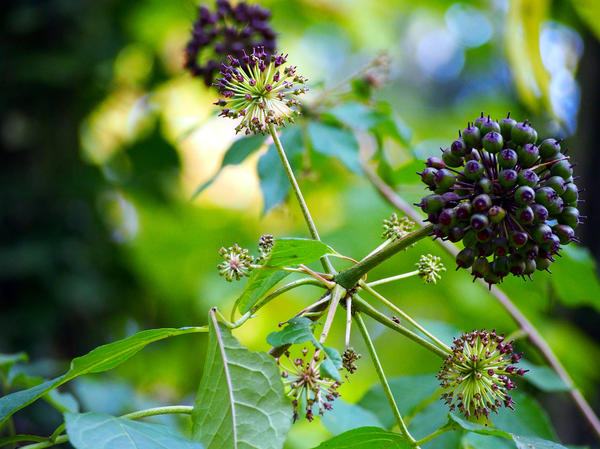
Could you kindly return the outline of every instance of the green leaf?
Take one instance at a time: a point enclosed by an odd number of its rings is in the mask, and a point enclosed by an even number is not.
[[[103,448],[126,449],[163,449],[167,448],[188,449],[205,449],[201,443],[190,441],[184,438],[171,428],[160,424],[154,424],[119,418],[104,414],[92,412],[77,414],[68,412],[64,414],[67,434],[71,445],[78,449],[98,449]]]
[[[314,449],[407,449],[411,448],[410,444],[398,433],[393,433],[377,427],[361,427],[361,428],[350,430],[322,443]]]
[[[142,349],[149,343],[174,336],[207,331],[205,327],[188,327],[179,329],[171,328],[155,329],[142,331],[122,340],[98,347],[83,356],[72,360],[70,368],[64,375],[35,386],[26,390],[18,391],[0,398],[0,425],[13,414],[61,385],[81,375],[106,371],[112,369],[125,361]]]
[[[563,248],[562,256],[559,261],[553,264],[551,268],[553,274],[550,278],[553,288],[561,302],[569,307],[587,305],[594,306],[596,310],[600,310],[600,283],[598,279],[595,262],[593,257],[587,248],[571,244]]]
[[[28,357],[26,353],[22,352],[11,354],[0,354],[0,367],[4,369],[9,369],[13,365],[18,362],[24,362],[28,361]]]
[[[265,214],[280,203],[284,201],[290,189],[289,181],[274,143],[269,147],[266,153],[261,156],[258,161],[257,170],[264,201],[263,214]],[[300,165],[300,158],[304,149],[304,145],[300,129],[296,127],[287,128],[281,133],[280,140],[292,169]]]
[[[56,389],[51,391],[43,398],[48,402],[55,408],[61,412],[72,412],[76,413],[79,412],[79,404],[73,395],[69,393],[61,393]]]
[[[558,443],[542,439],[536,437],[524,436],[512,435],[512,438],[517,448],[518,449],[566,449],[565,446]]]
[[[289,320],[289,321],[283,330],[270,333],[267,338],[267,343],[272,346],[282,346],[286,344],[293,344],[311,341],[316,347],[319,344],[313,334],[313,329],[315,322],[305,317],[297,317]]]
[[[482,435],[475,433],[467,432],[462,439],[462,449],[514,449],[514,445],[512,441],[507,440],[503,438],[492,436]]]
[[[323,350],[327,356],[323,361],[320,366],[320,375],[323,377],[327,377],[337,381],[341,382],[340,368],[342,367],[342,360],[341,356],[338,351],[334,348],[328,347],[322,347]]]
[[[290,274],[290,272],[269,270],[267,269],[257,269],[252,272],[247,280],[246,285],[240,297],[236,300],[236,304],[240,313],[244,314],[250,310],[262,297],[266,295],[269,290]]]
[[[327,254],[331,254],[336,252],[332,248],[320,241],[300,238],[279,238],[275,240],[274,246],[268,259],[265,264],[267,267],[278,267],[293,266],[301,264],[307,264],[315,261]]]
[[[292,421],[292,408],[284,393],[284,389],[278,367],[274,359],[265,353],[251,352],[240,344],[232,335],[229,329],[217,321],[215,314],[212,310],[209,316],[210,332],[206,360],[192,416],[192,431],[194,439],[203,442],[208,449],[281,449]]]
[[[558,376],[554,370],[547,366],[541,366],[533,364],[523,358],[519,362],[519,368],[529,370],[522,378],[534,385],[541,390],[547,392],[569,391],[571,388]]]
[[[9,447],[9,445],[20,442],[47,442],[48,438],[35,435],[21,434],[17,434],[19,435],[15,435],[3,438],[0,438],[0,447]]]
[[[229,165],[237,165],[241,163],[251,154],[261,147],[265,140],[265,136],[259,135],[253,135],[251,136],[243,137],[233,142],[233,143],[226,152],[217,173],[198,187],[191,198],[193,198],[197,196],[215,181],[225,167]]]
[[[546,439],[553,440],[557,438],[556,433],[553,428],[546,412],[533,398],[519,391],[511,391],[511,395],[516,403],[514,411],[506,408],[499,409],[498,413],[490,416],[494,426],[507,432],[523,436],[527,435],[540,437]]]
[[[317,122],[310,122],[308,125],[308,133],[313,149],[317,152],[326,156],[333,156],[337,158],[350,170],[356,173],[361,173],[361,169],[358,152],[359,148],[358,143],[354,135],[351,131]]]
[[[273,269],[291,265],[306,264],[317,260],[324,255],[335,252],[332,248],[319,241],[307,239],[293,238],[283,238],[275,240],[274,246],[269,257],[265,263],[265,267],[254,270],[249,277],[242,293],[236,302],[239,311],[243,314],[250,310],[268,291],[289,274],[289,272],[275,271]]]
[[[450,422],[455,425],[454,427],[484,435],[497,436],[509,439],[511,439],[511,434],[502,430],[489,426],[485,426],[475,423],[466,420],[453,413],[449,413]]]
[[[327,112],[327,114],[333,117],[340,122],[348,127],[363,130],[370,129],[388,118],[369,107],[361,103],[355,102],[348,102],[339,105]]]
[[[389,384],[400,411],[403,416],[409,416],[415,413],[420,405],[434,396],[439,387],[434,374],[421,375],[401,377],[389,379]],[[395,423],[395,419],[389,407],[383,390],[380,384],[376,384],[362,397],[358,403],[362,407],[371,411],[376,415],[386,428],[391,428]]]
[[[342,398],[337,398],[333,404],[333,410],[327,411],[321,418],[321,422],[326,429],[334,435],[338,435],[344,432],[361,427],[376,427],[383,428],[383,424],[379,420],[372,412],[361,407],[355,404],[346,403]]]
[[[424,409],[419,411],[408,423],[408,428],[414,438],[418,439],[426,437],[438,429],[448,425],[448,409],[438,398],[436,400],[428,404]],[[431,447],[458,448],[464,432],[462,431],[449,431],[435,438],[435,442],[428,442],[421,447],[424,449]]]

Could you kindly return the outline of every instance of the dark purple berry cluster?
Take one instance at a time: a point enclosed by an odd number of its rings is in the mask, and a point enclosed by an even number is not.
[[[573,167],[557,139],[549,138],[539,143],[537,131],[526,121],[518,123],[509,116],[499,121],[491,120],[483,115],[467,126],[440,158],[431,156],[426,162],[426,168],[418,175],[433,193],[423,198],[419,205],[428,216],[428,221],[434,224],[434,237],[457,242],[462,241],[465,248],[455,257],[459,268],[470,268],[475,278],[482,278],[491,285],[500,282],[509,274],[529,278],[536,270],[547,270],[562,246],[576,239],[574,230],[582,218],[577,208],[579,192],[573,177]]]
[[[514,402],[508,392],[517,388],[510,378],[511,375],[524,375],[528,370],[519,369],[515,366],[521,358],[521,354],[515,353],[512,343],[505,342],[503,335],[497,335],[494,329],[490,332],[483,329],[463,334],[454,340],[451,353],[444,362],[441,371],[437,376],[443,389],[442,398],[452,411],[457,409],[464,414],[467,418],[488,417],[490,411],[497,412],[502,405],[512,409]]]
[[[197,20],[194,22],[190,39],[185,50],[185,67],[194,77],[202,77],[207,86],[211,85],[222,62],[230,55],[238,59],[242,59],[244,50],[250,51],[255,47],[264,47],[265,51],[269,56],[275,53],[276,45],[276,34],[269,25],[270,11],[262,7],[241,2],[234,6],[227,0],[216,0],[216,12],[212,12],[205,6],[199,6]]]

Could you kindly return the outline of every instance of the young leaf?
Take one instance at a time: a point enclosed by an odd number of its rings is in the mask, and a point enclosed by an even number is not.
[[[265,353],[251,352],[240,344],[232,335],[229,329],[217,321],[213,310],[209,315],[209,342],[202,380],[199,387],[192,416],[192,431],[194,439],[204,442],[207,449],[281,449],[292,421],[292,406],[285,396],[280,374],[276,361]]]
[[[35,386],[26,390],[18,391],[0,398],[0,425],[13,414],[61,385],[81,375],[106,371],[112,369],[125,361],[142,349],[149,343],[174,336],[207,331],[206,327],[189,327],[180,329],[171,328],[155,329],[142,331],[124,339],[98,347],[81,357],[73,359],[70,368],[64,375]]]
[[[421,375],[393,378],[389,380],[390,387],[402,415],[407,416],[412,415],[419,406],[433,396],[439,388],[434,374]],[[395,419],[389,407],[383,390],[380,384],[376,384],[359,400],[358,405],[373,412],[379,419],[383,423],[386,428],[391,428],[395,423]]]
[[[484,435],[497,436],[509,439],[511,439],[511,434],[502,430],[489,426],[485,426],[475,423],[466,420],[453,413],[449,413],[450,422],[454,427]]]
[[[314,322],[308,318],[304,317],[297,317],[289,320],[289,321],[283,330],[270,333],[267,338],[267,342],[272,346],[282,346],[286,344],[293,344],[307,342],[312,342],[316,347],[319,343],[314,336],[313,331]]]
[[[219,169],[210,179],[206,181],[197,188],[192,197],[193,198],[197,196],[215,181],[225,167],[229,165],[237,165],[241,163],[251,154],[260,148],[265,140],[265,136],[259,135],[251,135],[253,136],[243,137],[233,142],[233,143],[226,152],[224,156]]]
[[[274,207],[284,201],[290,189],[289,181],[274,143],[269,147],[266,153],[259,158],[257,169],[264,201],[263,214],[267,213]],[[292,127],[284,130],[281,134],[280,139],[290,164],[293,169],[299,165],[299,160],[304,148],[301,131],[296,127]]]
[[[351,131],[317,122],[310,122],[308,125],[308,133],[313,149],[319,153],[328,156],[333,156],[337,158],[350,170],[356,173],[361,173],[361,168],[358,153],[359,148],[358,143],[354,135]]]
[[[341,381],[341,377],[339,371],[342,366],[342,359],[339,353],[335,348],[327,347],[323,347],[323,350],[328,357],[321,363],[320,368],[320,376],[330,378],[339,382]]]
[[[184,438],[171,428],[160,424],[154,424],[119,418],[104,414],[92,412],[82,414],[64,413],[67,434],[71,445],[78,449],[116,448],[121,449],[163,449],[167,448],[188,449],[205,449],[201,443],[190,441]]]
[[[512,391],[511,395],[517,404],[514,411],[504,408],[498,411],[498,414],[491,415],[490,418],[494,426],[505,431],[524,436],[527,435],[535,436],[549,440],[553,440],[557,438],[556,433],[545,410],[531,397],[519,391]]]
[[[0,354],[0,370],[6,375],[10,369],[15,363],[22,362],[26,362],[28,359],[27,353],[21,352],[20,353],[8,354]]]
[[[413,447],[399,434],[390,432],[377,427],[361,427],[341,434],[329,440],[322,443],[314,449],[409,449]]]
[[[330,253],[336,253],[332,248],[319,241],[307,239],[293,238],[283,238],[275,240],[274,246],[269,257],[264,265],[271,268],[261,268],[252,272],[241,295],[236,301],[239,312],[243,314],[250,310],[266,293],[280,281],[289,274],[288,272],[274,271],[273,268],[279,268],[291,265],[306,264],[317,260],[324,255]]]

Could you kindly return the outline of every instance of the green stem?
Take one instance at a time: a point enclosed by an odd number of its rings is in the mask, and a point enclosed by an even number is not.
[[[293,190],[295,194],[311,236],[315,240],[320,240],[319,235],[303,196],[285,152],[277,133],[276,127],[272,124],[269,124],[269,131],[273,139],[276,148],[280,157],[283,166]],[[323,267],[327,273],[335,273],[335,271],[329,260],[325,255],[320,259]]]
[[[362,318],[360,314],[356,313],[354,316],[355,321],[362,335],[379,378],[381,384],[389,404],[391,408],[401,432],[406,439],[410,441],[411,445],[416,442],[410,433],[400,413],[388,382],[370,336]]]
[[[152,416],[168,414],[191,414],[193,410],[193,406],[183,406],[180,405],[176,406],[157,407],[134,412],[120,416],[120,418],[129,419],[138,419]],[[52,440],[23,446],[21,449],[42,449],[68,442],[68,435],[63,434]]]
[[[401,316],[424,334],[433,341],[441,348],[445,350],[449,355],[452,351],[449,347],[428,331],[417,322],[405,312],[399,308],[394,304],[382,295],[380,294],[365,283],[361,281],[359,284],[361,288],[362,288],[373,296],[378,299],[395,312]]]
[[[421,445],[446,432],[452,430],[452,428],[448,426],[444,426],[439,428],[435,431],[429,435],[419,440],[414,443],[415,446]]]
[[[320,281],[311,277],[307,277],[289,283],[285,285],[274,291],[253,307],[250,311],[251,314],[253,314],[272,300],[278,296],[288,291],[300,286],[305,285],[311,285],[323,288],[325,288],[323,283]]]
[[[374,287],[374,286],[383,284],[411,277],[419,274],[420,273],[419,269],[414,271],[410,272],[390,277],[367,283],[366,285],[370,287]]]
[[[377,310],[364,300],[357,295],[354,296],[353,304],[356,309],[364,313],[382,324],[399,333],[419,344],[440,357],[440,358],[445,359],[448,357],[448,353],[440,348],[401,325],[397,323],[382,313]]]
[[[375,267],[405,248],[430,235],[434,225],[428,225],[401,238],[388,245],[381,250],[364,259],[357,264],[346,270],[337,274],[334,278],[335,282],[342,286],[348,290],[353,288],[356,284],[364,275]]]

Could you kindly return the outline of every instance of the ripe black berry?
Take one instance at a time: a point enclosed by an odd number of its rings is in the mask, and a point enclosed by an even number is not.
[[[464,248],[456,257],[457,267],[470,269],[474,277],[483,279],[490,284],[501,282],[506,275],[529,276],[536,270],[547,270],[562,246],[576,240],[574,230],[581,220],[577,205],[579,194],[573,179],[573,167],[562,151],[560,141],[550,138],[537,144],[537,131],[526,121],[518,123],[509,117],[496,122],[483,114],[465,128],[440,158],[429,158],[420,177],[433,194],[427,196],[418,204],[428,215],[428,220],[433,223],[436,238],[448,239],[454,242],[462,241]]]

